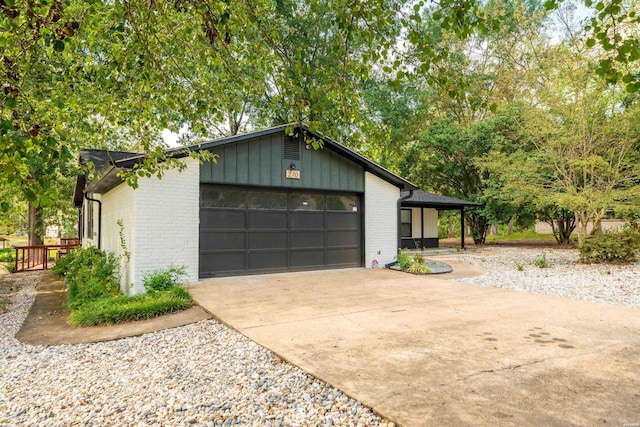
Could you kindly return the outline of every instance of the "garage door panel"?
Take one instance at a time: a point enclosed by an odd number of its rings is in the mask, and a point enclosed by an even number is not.
[[[248,249],[287,249],[287,234],[280,231],[258,232],[252,231],[254,232],[249,232],[248,241],[249,239]]]
[[[217,250],[224,250],[245,249],[245,231],[229,231],[225,232],[219,231],[214,232],[205,232],[201,233],[202,238],[201,239],[200,248],[202,251]]]
[[[249,270],[266,270],[273,269],[282,270],[287,268],[288,260],[287,250],[277,252],[273,251],[265,252],[249,252]]]
[[[357,213],[347,212],[341,213],[337,213],[327,212],[327,229],[358,229],[360,225],[360,217]]]
[[[206,208],[201,210],[200,217],[200,225],[201,229],[221,229],[238,228],[242,229],[245,228],[245,210],[231,210],[221,209],[215,210],[210,208]]]
[[[324,231],[290,231],[290,246],[292,249],[301,248],[324,248],[325,244],[325,235]]]
[[[307,250],[299,249],[297,250],[292,250],[290,254],[290,260],[292,268],[308,267],[313,266],[325,266],[324,249],[315,249]]]
[[[311,192],[293,189],[246,187],[230,185],[201,184],[202,187],[216,187],[203,189],[200,193],[209,200],[201,201],[200,218],[200,277],[207,277],[239,274],[339,267],[362,266],[362,233],[361,229],[362,213],[359,207],[360,199],[357,194],[350,194],[326,192]],[[233,195],[227,197],[227,192]]]
[[[361,265],[360,249],[356,247],[352,248],[330,249],[327,250],[327,263],[330,265]]]
[[[290,212],[290,229],[324,229],[325,225],[324,212]]]
[[[328,231],[327,234],[326,244],[328,247],[343,246],[358,246],[360,243],[360,234],[358,230],[350,231]]]
[[[201,252],[200,259],[200,266],[201,276],[204,272],[205,277],[209,276],[213,273],[221,271],[229,272],[240,271],[244,271],[246,268],[245,258],[246,254],[245,250],[240,252],[222,253],[218,252],[204,253]]]
[[[287,212],[272,212],[252,211],[248,211],[248,228],[255,229],[280,229],[287,230]]]

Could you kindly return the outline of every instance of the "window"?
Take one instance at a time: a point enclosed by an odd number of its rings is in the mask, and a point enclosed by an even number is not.
[[[248,207],[252,209],[287,210],[287,193],[269,192],[252,192],[250,191],[247,193]]]
[[[245,197],[245,191],[233,188],[205,185],[207,186],[201,186],[201,206],[204,207],[231,208],[246,208]]]
[[[324,196],[320,194],[290,194],[289,206],[291,210],[316,211],[324,211]]]
[[[327,210],[334,211],[348,211],[357,212],[357,196],[353,195],[336,195],[328,194],[326,197],[326,204]]]
[[[401,238],[412,238],[412,211],[409,209],[401,209]]]

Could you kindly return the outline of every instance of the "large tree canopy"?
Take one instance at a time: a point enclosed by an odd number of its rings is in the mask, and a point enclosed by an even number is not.
[[[305,120],[316,131],[327,132],[395,168],[409,141],[400,141],[402,133],[413,141],[430,120],[454,117],[458,124],[468,126],[522,96],[522,72],[536,51],[525,45],[534,38],[546,11],[558,7],[559,1],[442,0],[436,4],[424,1],[372,0],[358,3],[344,0],[2,0],[0,3],[0,187],[10,188],[36,207],[51,205],[62,193],[60,174],[75,174],[74,159],[79,146],[141,151],[149,154],[144,166],[126,178],[134,186],[138,175],[160,174],[171,165],[163,156],[162,129],[190,128],[191,142],[219,132],[236,133],[248,115],[253,126]],[[637,64],[640,57],[636,1],[614,0],[591,4],[596,10],[583,45],[592,47],[598,65],[588,70],[610,83],[622,82],[630,94],[640,90]],[[391,113],[392,103],[370,104],[381,97],[370,90],[377,87],[401,93],[402,86],[417,96],[404,98],[419,129],[389,133],[402,116]],[[0,200],[3,212],[17,205],[7,198]]]

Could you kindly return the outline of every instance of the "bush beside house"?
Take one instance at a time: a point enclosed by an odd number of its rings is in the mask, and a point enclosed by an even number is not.
[[[185,275],[184,269],[174,267],[147,273],[143,280],[147,293],[133,296],[125,296],[119,291],[118,268],[118,258],[112,253],[108,253],[93,247],[76,249],[66,256],[58,260],[52,269],[55,274],[65,277],[65,285],[67,289],[67,306],[72,310],[69,320],[72,324],[84,325],[112,324],[149,318],[181,310],[192,306],[193,302],[189,294],[182,286],[181,278]]]

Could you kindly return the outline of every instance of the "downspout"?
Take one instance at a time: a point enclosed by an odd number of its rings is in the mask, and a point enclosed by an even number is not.
[[[98,204],[98,243],[97,248],[101,250],[101,229],[102,209],[102,205],[101,201],[97,199],[91,198],[90,198],[86,192],[84,196],[86,200],[99,203]]]
[[[410,189],[408,195],[399,198],[397,202],[397,246],[398,250],[400,250],[402,246],[401,227],[401,210],[402,202],[412,197],[413,195],[414,190]]]
[[[80,243],[82,242],[83,232],[83,210],[81,206],[79,209],[78,207],[78,238]]]

